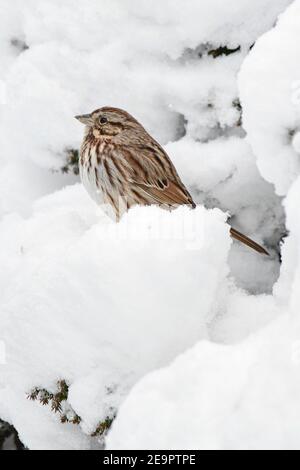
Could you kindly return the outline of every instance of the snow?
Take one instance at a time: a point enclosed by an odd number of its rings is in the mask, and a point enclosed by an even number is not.
[[[274,324],[268,327],[261,333],[235,346],[218,345],[203,341],[179,357],[168,367],[149,374],[136,385],[123,405],[108,437],[107,443],[108,449],[233,449],[237,450],[256,449],[292,449],[299,448],[299,401],[300,383],[298,371],[299,361],[293,358],[294,325],[290,324],[289,319],[284,316]]]
[[[247,132],[249,141],[257,158],[258,167],[264,178],[274,184],[278,194],[286,195],[291,185],[299,173],[299,135],[298,130],[300,123],[300,96],[299,67],[295,59],[299,54],[299,25],[298,21],[299,9],[299,3],[295,2],[290,8],[289,13],[280,17],[277,27],[262,36],[257,42],[255,47],[245,60],[239,79],[242,103],[244,107],[244,126]],[[259,123],[256,121],[259,114]]]
[[[232,292],[228,298],[228,313],[212,330],[214,339],[223,344],[201,341],[194,347],[178,357],[168,366],[146,376],[134,387],[121,408],[107,440],[107,447],[111,449],[153,448],[158,449],[299,449],[299,325],[299,228],[298,208],[300,181],[297,169],[296,146],[297,134],[288,146],[283,137],[289,123],[296,120],[298,110],[288,98],[287,91],[297,73],[290,46],[296,42],[295,37],[299,30],[299,18],[300,2],[295,2],[282,17],[275,29],[261,37],[243,64],[239,78],[247,139],[258,158],[258,167],[265,178],[274,183],[279,193],[289,192],[284,204],[286,212],[286,225],[290,233],[283,246],[280,277],[273,290],[273,296],[247,296]],[[257,324],[262,329],[254,334]],[[253,323],[246,318],[250,314]],[[291,164],[292,156],[295,164]],[[283,53],[285,60],[282,64]]]
[[[70,0],[1,0],[0,23],[0,343],[5,349],[0,365],[0,418],[13,424],[25,445],[32,449],[122,449],[149,448],[186,449],[299,448],[299,295],[300,289],[299,256],[300,227],[298,222],[300,129],[299,124],[299,35],[300,1],[282,0],[173,1],[141,0],[77,0],[76,5]],[[83,129],[73,117],[104,105],[120,106],[132,113],[165,148],[198,205],[194,212],[184,207],[170,213],[154,207],[132,209],[118,224],[113,223],[92,201],[73,172],[63,173],[68,150],[79,148]],[[26,397],[36,387],[55,393],[59,379],[68,382],[68,397],[62,410],[80,416],[80,424],[60,423],[60,414]],[[267,247],[270,257],[261,256],[230,239],[228,222]],[[100,423],[117,415],[105,440],[91,436]]]
[[[1,244],[7,248],[1,252],[1,283],[3,290],[1,301],[1,334],[5,339],[8,357],[6,366],[2,366],[2,381],[10,384],[3,391],[21,389],[29,391],[37,384],[51,390],[57,379],[63,378],[70,384],[69,403],[73,409],[83,420],[84,429],[91,434],[113,406],[115,409],[129,386],[143,374],[164,364],[202,337],[207,338],[207,321],[213,314],[216,295],[226,281],[228,270],[226,259],[231,242],[225,214],[217,209],[209,211],[200,206],[195,210],[180,208],[174,214],[155,207],[132,209],[118,225],[102,214],[80,185],[74,185],[37,201],[31,218],[25,219],[18,215],[8,215],[3,219],[0,232]],[[187,311],[185,302],[192,297],[193,301]],[[18,429],[25,434],[21,421]],[[30,407],[26,422],[30,420]]]

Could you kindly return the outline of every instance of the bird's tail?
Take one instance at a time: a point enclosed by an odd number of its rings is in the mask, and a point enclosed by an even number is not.
[[[261,253],[269,256],[269,253],[261,246],[260,245],[241,233],[236,230],[232,228],[231,227],[230,232],[231,236],[235,239],[245,244],[246,245],[259,253]]]

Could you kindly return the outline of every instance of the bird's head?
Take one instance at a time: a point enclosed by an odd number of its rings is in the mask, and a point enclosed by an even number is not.
[[[91,131],[96,138],[101,138],[101,136],[115,136],[127,129],[133,129],[138,127],[142,128],[138,121],[125,111],[117,108],[109,107],[103,107],[96,110],[89,114],[85,114],[76,116],[74,117],[86,126],[88,131]]]

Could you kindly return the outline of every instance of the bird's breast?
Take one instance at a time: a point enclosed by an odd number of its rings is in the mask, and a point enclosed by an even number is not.
[[[112,165],[112,158],[113,150],[111,142],[104,139],[97,139],[97,142],[92,143],[88,142],[84,143],[81,149],[80,162],[80,175],[84,185],[91,195],[93,192],[93,197],[95,200],[95,193],[98,193],[102,191],[106,192],[110,192],[114,189],[115,183],[114,173]]]
[[[83,143],[81,147],[80,156],[80,163],[82,166],[86,165],[90,166],[91,165],[96,165],[101,163],[101,158],[109,154],[111,150],[112,146],[110,139],[102,138],[97,139],[92,136],[87,136]]]

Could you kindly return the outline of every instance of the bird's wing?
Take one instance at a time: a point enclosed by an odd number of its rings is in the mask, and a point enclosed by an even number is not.
[[[131,185],[140,191],[148,200],[149,204],[157,204],[170,206],[185,205],[189,205],[195,207],[194,201],[182,182],[172,162],[159,144],[156,143],[150,146],[141,146],[126,149],[126,160],[131,170],[130,175],[130,179]]]
[[[172,206],[185,205],[189,205],[195,208],[195,205],[191,197],[179,186],[171,181],[168,181],[166,186],[164,188],[158,187],[155,185],[148,185],[136,182],[136,185],[144,194],[153,199],[153,203],[163,205]]]

